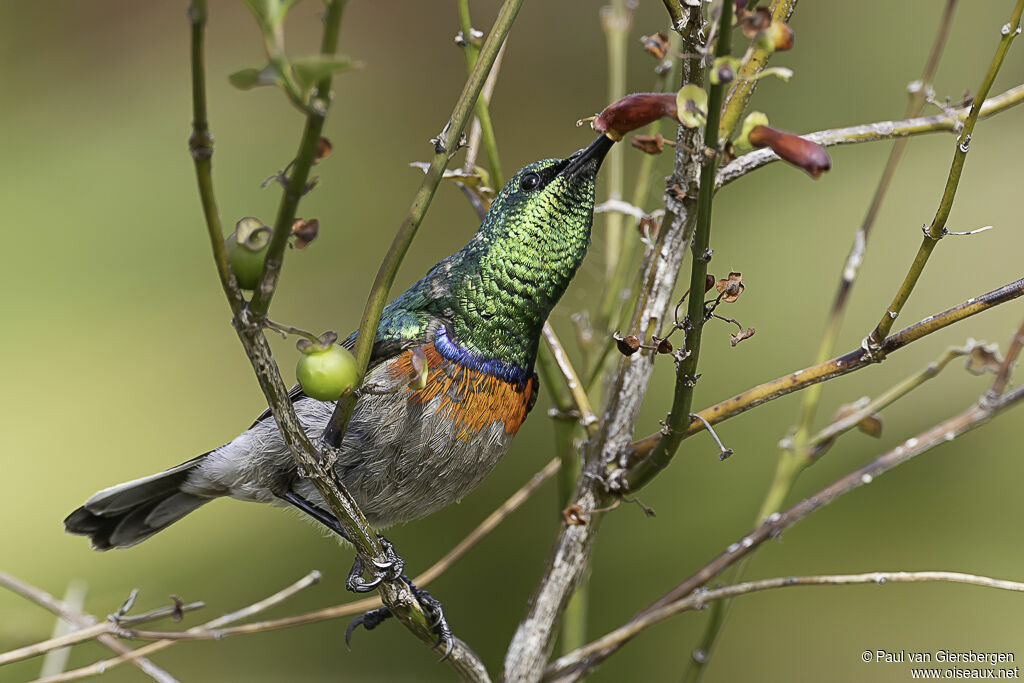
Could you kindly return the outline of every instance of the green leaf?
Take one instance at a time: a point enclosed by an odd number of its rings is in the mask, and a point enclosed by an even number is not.
[[[269,64],[261,69],[253,68],[247,68],[241,69],[233,73],[228,76],[229,82],[236,87],[243,90],[247,90],[259,86],[274,85],[279,83],[281,77],[276,68]]]
[[[319,55],[294,59],[290,61],[296,77],[307,91],[323,78],[345,71],[351,70],[360,66],[358,62],[346,56],[323,56]]]

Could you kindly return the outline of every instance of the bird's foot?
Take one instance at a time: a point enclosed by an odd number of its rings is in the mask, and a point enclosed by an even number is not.
[[[444,644],[445,650],[441,662],[449,657],[454,647],[454,638],[449,625],[445,617],[441,603],[426,590],[418,588],[404,574],[399,577],[407,583],[429,620],[432,632],[439,637],[434,648]],[[346,645],[350,646],[351,635],[356,628],[361,625],[367,630],[371,630],[393,615],[387,607],[380,607],[365,613],[350,622],[346,630],[345,639]]]
[[[372,578],[368,581],[363,579],[363,574],[365,567],[361,558],[357,553],[345,585],[350,592],[363,593],[372,591],[380,585],[382,581],[395,581],[403,578],[404,559],[397,555],[392,544],[382,536],[377,536],[381,545],[386,559],[382,562],[374,561],[367,571]]]

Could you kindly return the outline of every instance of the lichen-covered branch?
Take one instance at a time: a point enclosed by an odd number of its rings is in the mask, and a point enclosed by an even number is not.
[[[600,483],[604,462],[611,460],[628,445],[653,366],[653,360],[648,354],[638,354],[621,360],[616,374],[609,386],[600,430],[584,447],[584,470],[570,499],[587,521],[581,525],[564,525],[549,556],[546,569],[510,644],[505,660],[503,677],[509,681],[533,681],[539,679],[554,642],[556,624],[566,604],[585,572],[601,517],[596,511],[607,506],[612,498]],[[700,167],[698,158],[690,152],[699,145],[699,130],[680,127],[677,139],[675,166],[667,199],[668,209],[656,242],[646,253],[642,269],[642,283],[633,318],[634,329],[646,335],[660,331],[670,312],[672,293],[693,225],[697,175]],[[699,8],[680,8],[686,18],[682,27],[684,53],[695,53],[699,43],[698,35],[703,22]],[[682,80],[686,83],[702,83],[702,68],[698,59],[683,59]]]

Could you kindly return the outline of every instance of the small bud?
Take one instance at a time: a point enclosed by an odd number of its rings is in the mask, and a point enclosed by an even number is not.
[[[656,136],[638,135],[631,136],[631,145],[647,154],[653,155],[662,153],[665,142],[665,138],[659,134],[654,135]]]
[[[688,84],[677,93],[675,102],[676,116],[680,123],[688,128],[695,128],[701,126],[706,120],[708,104],[708,95],[703,89],[694,84]]]
[[[672,344],[669,339],[665,338],[660,341],[657,346],[657,353],[662,354],[670,354],[674,352],[674,348]]]
[[[329,157],[333,149],[332,144],[327,137],[320,137],[317,144],[314,163],[315,164]]]
[[[642,127],[664,116],[676,118],[676,98],[673,94],[650,93],[634,93],[621,99],[605,108],[591,123],[593,129],[604,133],[614,141],[621,140],[624,134]]]
[[[664,33],[660,31],[651,36],[642,36],[641,41],[644,50],[658,60],[664,59],[669,47],[668,38]]]
[[[739,67],[740,61],[735,58],[726,56],[716,59],[713,64],[710,73],[710,80],[713,85],[728,83],[735,79],[735,74]]]
[[[763,125],[757,125],[752,128],[748,135],[749,142],[755,147],[763,147],[768,146],[782,159],[804,170],[813,178],[817,178],[824,172],[830,169],[831,163],[830,158],[824,148],[802,137]]]
[[[638,337],[634,335],[630,335],[624,338],[617,338],[616,341],[619,352],[626,356],[630,356],[636,353],[641,348],[641,343]]]
[[[705,289],[705,293],[711,290],[716,284],[716,278],[712,274],[707,274],[706,277]]]
[[[300,218],[296,218],[291,227],[291,235],[296,237],[295,247],[300,250],[304,248],[317,237],[319,225],[318,219],[313,219],[307,220]]]
[[[877,412],[862,419],[857,426],[860,431],[872,437],[879,438],[882,434],[882,419]]]

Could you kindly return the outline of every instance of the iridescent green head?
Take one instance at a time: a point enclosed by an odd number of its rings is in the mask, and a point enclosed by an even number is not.
[[[593,217],[596,174],[612,142],[603,135],[587,148],[565,159],[546,159],[529,165],[517,172],[496,197],[477,234],[452,266],[462,272],[452,280],[453,331],[459,344],[483,357],[494,358],[531,370],[534,365],[542,325],[566,289],[584,258],[589,243]]]

